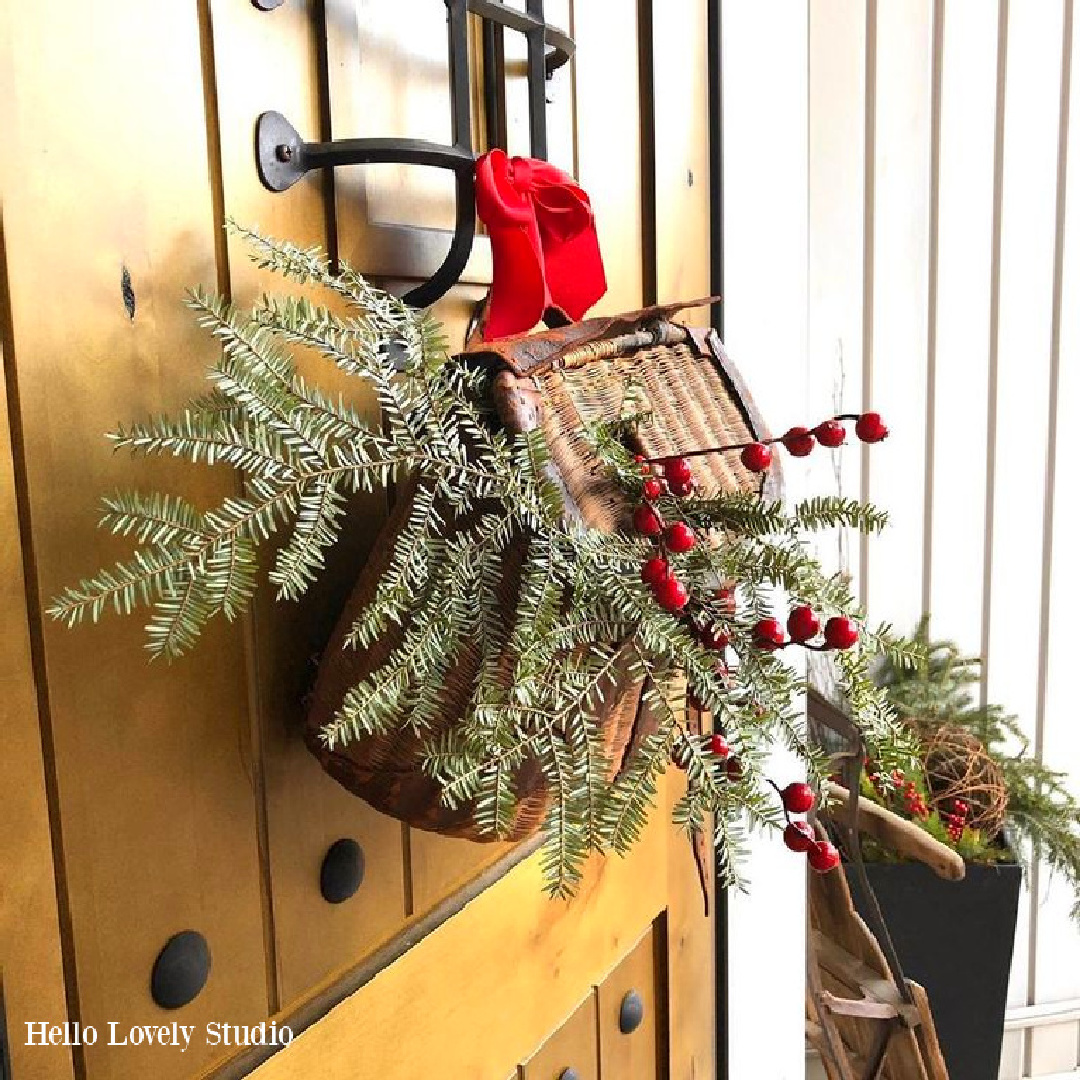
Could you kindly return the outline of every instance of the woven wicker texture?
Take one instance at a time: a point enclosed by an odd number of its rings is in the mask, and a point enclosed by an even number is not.
[[[536,378],[544,401],[544,430],[555,462],[571,496],[587,521],[605,529],[627,528],[632,507],[592,453],[584,430],[587,425],[619,419],[631,392],[651,410],[651,420],[640,425],[633,447],[648,457],[670,456],[715,445],[736,444],[754,440],[742,408],[710,356],[698,355],[688,342],[655,346],[609,358],[600,356],[581,366],[567,365]],[[703,493],[760,489],[760,477],[743,468],[737,452],[705,455],[690,459],[696,484]]]
[[[744,407],[710,355],[699,355],[683,330],[668,323],[670,343],[641,348],[636,339],[590,343],[586,351],[565,354],[560,366],[532,376],[510,376],[514,383],[534,395],[539,388],[541,407],[536,418],[543,425],[558,476],[568,496],[568,512],[581,517],[588,526],[608,530],[623,527],[631,512],[622,493],[590,451],[582,426],[619,415],[631,376],[654,416],[641,429],[640,451],[651,456],[752,439]],[[412,505],[412,491],[405,491],[396,504],[355,587],[323,657],[306,720],[305,741],[331,777],[378,809],[421,829],[477,840],[498,839],[478,831],[469,804],[451,810],[441,802],[438,786],[420,769],[422,741],[454,726],[463,715],[480,660],[476,648],[466,645],[455,659],[439,691],[441,710],[434,728],[421,736],[407,727],[386,735],[363,737],[329,752],[319,738],[320,729],[333,719],[349,690],[377,670],[399,643],[408,627],[392,627],[369,650],[353,650],[345,644],[350,627],[373,594],[388,565],[395,537],[406,524]],[[639,708],[641,686],[619,681],[598,718],[612,777],[618,774],[629,749],[642,739],[653,719]],[[516,778],[518,800],[514,824],[505,839],[520,840],[534,833],[543,821],[550,798],[536,761],[525,761]],[[760,490],[760,478],[742,468],[735,454],[693,458],[695,477],[702,491]],[[513,615],[525,544],[521,542],[507,550],[499,591],[508,634]]]

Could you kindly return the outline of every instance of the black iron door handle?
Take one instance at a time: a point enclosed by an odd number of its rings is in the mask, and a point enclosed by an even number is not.
[[[446,293],[461,277],[469,258],[475,233],[475,159],[471,138],[471,87],[469,69],[467,13],[472,12],[491,25],[524,33],[527,42],[530,136],[532,157],[547,157],[545,78],[572,57],[575,43],[563,32],[545,24],[542,0],[527,0],[526,11],[509,8],[497,0],[446,0],[448,27],[452,144],[444,145],[423,140],[391,138],[348,139],[329,142],[307,142],[286,118],[277,112],[265,112],[257,119],[255,135],[257,172],[264,186],[275,193],[285,191],[312,170],[373,163],[418,164],[452,171],[455,178],[455,230],[444,262],[427,281],[406,293],[404,299],[413,306],[427,307]],[[256,7],[266,11],[281,6],[286,0],[252,0]],[[495,96],[494,74],[485,68],[485,80],[493,82],[486,100]]]

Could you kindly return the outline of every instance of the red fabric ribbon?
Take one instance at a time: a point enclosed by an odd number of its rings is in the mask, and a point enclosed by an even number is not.
[[[535,326],[549,308],[557,308],[572,320],[579,320],[606,291],[607,286],[591,205],[587,194],[568,174],[544,161],[518,157],[509,159],[504,151],[496,148],[478,159],[476,167],[477,213],[489,230],[493,254],[493,275],[488,314],[483,334],[485,341],[525,331]]]

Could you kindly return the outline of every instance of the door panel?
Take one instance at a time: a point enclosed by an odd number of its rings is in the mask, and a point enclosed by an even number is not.
[[[597,1003],[595,994],[590,992],[588,996],[568,1019],[520,1069],[520,1080],[568,1080],[570,1074],[577,1080],[601,1080],[602,1073],[599,1068],[597,1037]]]
[[[657,991],[657,940],[651,927],[629,954],[597,989],[597,1000],[600,1052],[601,1080],[655,1080],[658,1076],[658,1012],[661,1005]],[[640,1020],[632,1030],[625,1030],[634,1022],[633,1007],[640,1004]]]

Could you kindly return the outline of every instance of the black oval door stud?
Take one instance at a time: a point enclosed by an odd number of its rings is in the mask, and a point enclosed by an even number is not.
[[[559,1075],[558,1080],[580,1080],[578,1072],[571,1067],[566,1067]]]
[[[321,866],[320,877],[320,890],[323,897],[328,903],[335,904],[341,903],[353,896],[363,881],[365,869],[364,853],[359,843],[350,838],[343,838],[334,842],[327,851]]]
[[[171,937],[160,952],[152,968],[150,988],[153,1001],[163,1009],[177,1009],[191,1002],[205,986],[211,968],[211,956],[207,941],[198,931],[186,930]]]
[[[640,1026],[644,1016],[644,1006],[640,994],[634,989],[625,994],[620,1005],[619,1014],[619,1028],[622,1034],[630,1034]]]

